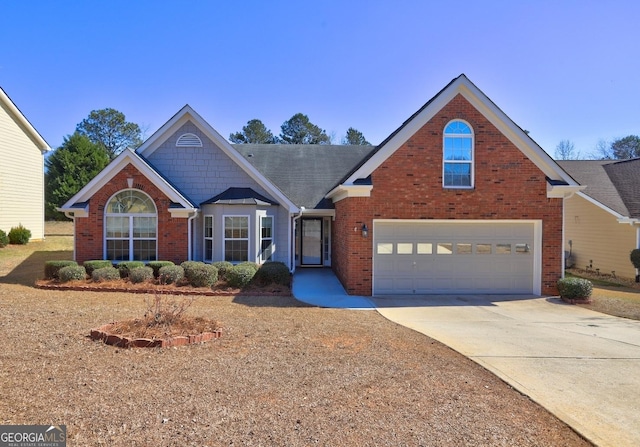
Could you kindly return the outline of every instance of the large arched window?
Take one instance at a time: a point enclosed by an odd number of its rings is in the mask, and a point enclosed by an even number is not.
[[[463,121],[457,120],[453,120],[445,127],[443,143],[443,186],[451,188],[472,188],[474,184],[474,141],[473,132],[470,126]]]
[[[133,189],[128,189],[119,192],[110,199],[105,209],[105,258],[113,261],[132,260],[148,261],[156,260],[157,238],[157,212],[153,200],[143,192]]]

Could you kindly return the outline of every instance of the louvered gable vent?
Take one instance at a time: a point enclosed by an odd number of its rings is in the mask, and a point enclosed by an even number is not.
[[[196,135],[192,133],[185,133],[178,138],[176,143],[176,147],[202,147],[203,145],[201,139]]]

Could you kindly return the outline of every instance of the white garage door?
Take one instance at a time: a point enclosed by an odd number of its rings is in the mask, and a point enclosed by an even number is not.
[[[538,255],[534,249],[534,222],[470,221],[439,221],[435,222],[415,221],[374,221],[373,295],[396,294],[481,293],[534,293],[535,260]]]

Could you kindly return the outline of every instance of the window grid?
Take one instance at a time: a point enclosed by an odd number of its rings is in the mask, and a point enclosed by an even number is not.
[[[474,184],[474,174],[473,170],[474,156],[474,150],[473,133],[470,126],[463,121],[457,120],[451,122],[445,127],[443,141],[443,186],[450,188],[472,188]]]
[[[260,258],[261,262],[272,261],[273,251],[274,251],[273,240],[273,216],[261,216],[260,243]]]
[[[204,239],[205,245],[204,252],[204,259],[207,261],[213,261],[213,216],[209,215],[205,215],[204,220]]]
[[[248,261],[249,243],[249,216],[224,216],[224,242],[225,260],[229,262],[243,262]]]
[[[152,199],[141,191],[133,189],[128,189],[117,193],[109,201],[105,209],[105,259],[122,261],[127,260],[151,261],[156,259],[157,239],[157,218],[156,209]]]

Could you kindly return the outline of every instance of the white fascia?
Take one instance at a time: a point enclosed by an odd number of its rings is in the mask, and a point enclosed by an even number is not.
[[[576,193],[586,188],[586,186],[576,185],[552,185],[547,182],[547,198],[570,198]]]
[[[371,185],[363,185],[343,184],[338,186],[329,192],[325,197],[326,198],[331,199],[334,203],[349,197],[370,197],[373,186]]]

